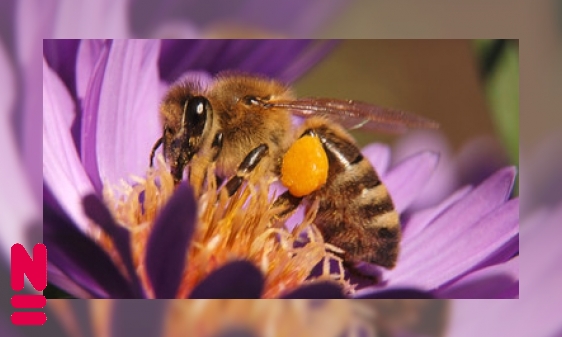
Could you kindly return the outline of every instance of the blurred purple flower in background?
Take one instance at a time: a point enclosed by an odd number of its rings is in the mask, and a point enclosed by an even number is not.
[[[521,288],[522,298],[517,300],[500,301],[482,300],[452,300],[447,327],[444,337],[459,337],[480,336],[484,337],[501,336],[524,337],[528,336],[545,337],[557,337],[562,336],[562,322],[559,317],[562,309],[562,293],[559,288],[562,283],[562,247],[559,243],[562,232],[562,203],[555,206],[549,206],[538,209],[524,218],[521,225],[521,234],[524,239],[520,242],[523,253],[520,259],[525,266],[526,275],[521,279]],[[500,275],[501,269],[508,268],[497,268],[496,273],[490,272],[478,281],[485,282],[490,278]],[[399,334],[398,336],[417,336],[414,334]]]
[[[10,248],[14,242],[21,242],[28,248],[30,247],[24,231],[15,231],[6,224],[21,224],[23,229],[27,229],[33,220],[37,221],[39,210],[34,203],[29,189],[20,187],[27,187],[25,174],[21,169],[21,160],[18,153],[11,124],[10,112],[16,104],[17,89],[14,85],[15,75],[12,70],[11,62],[12,62],[2,44],[0,44],[0,75],[2,79],[0,101],[0,153],[6,161],[2,167],[11,174],[0,174],[0,184],[2,188],[0,192],[0,203],[11,210],[0,212],[0,236],[2,252],[2,258],[7,262]]]
[[[158,3],[147,0],[130,0],[130,17],[132,36],[169,37],[184,37],[190,38],[189,34],[198,34],[203,37],[220,35],[232,37],[263,37],[267,34],[271,34],[288,37],[306,37],[314,35],[318,29],[335,17],[343,9],[350,5],[351,1],[335,0],[315,0],[304,2],[296,0],[291,0],[282,2],[251,0],[245,0],[234,2],[226,2],[214,0],[208,1],[186,1],[168,0]]]
[[[39,123],[35,123],[35,127],[30,129],[27,133],[29,140],[25,140],[28,145],[24,150],[22,144],[21,124],[32,125],[32,121],[39,121],[38,117],[39,109],[37,109],[40,100],[39,87],[41,70],[40,65],[43,61],[39,59],[42,36],[43,37],[85,37],[76,35],[83,33],[81,23],[88,22],[87,17],[93,11],[87,11],[83,17],[78,18],[67,10],[65,15],[55,15],[57,6],[54,5],[64,2],[50,1],[44,1],[38,4],[22,1],[2,1],[0,7],[0,29],[2,29],[4,45],[0,42],[0,50],[6,46],[9,56],[3,60],[0,56],[0,77],[4,79],[9,78],[8,74],[16,74],[16,79],[12,86],[8,80],[4,82],[8,88],[17,90],[15,103],[6,110],[0,110],[5,118],[1,120],[2,134],[8,138],[6,142],[0,143],[8,146],[2,148],[0,154],[7,164],[3,165],[2,191],[6,194],[2,194],[2,198],[4,209],[2,221],[7,220],[14,227],[2,226],[3,231],[0,235],[4,242],[10,243],[9,235],[17,238],[26,235],[22,230],[29,224],[28,219],[34,220],[38,213],[38,201],[41,197],[40,189],[42,185],[39,179],[38,151],[39,145]],[[467,310],[464,315],[458,317],[466,322],[464,326],[473,325],[472,327],[467,327],[468,331],[477,334],[472,328],[478,328],[473,320],[480,313],[487,314],[491,324],[497,324],[496,327],[508,325],[512,321],[512,317],[519,317],[514,312],[534,311],[527,316],[518,320],[516,327],[525,328],[511,334],[515,336],[522,335],[517,332],[523,332],[527,335],[546,337],[559,336],[561,333],[543,333],[541,324],[546,323],[538,320],[534,321],[528,318],[534,313],[539,314],[546,312],[556,313],[557,311],[551,309],[553,302],[548,301],[551,294],[557,294],[557,288],[549,287],[543,287],[541,283],[533,289],[538,293],[542,291],[536,302],[531,303],[521,300],[508,302],[514,306],[497,308],[499,311],[485,312],[480,309],[486,308],[491,304],[495,307],[501,304],[489,301],[472,302],[474,306],[471,311]],[[385,26],[388,22],[381,20],[372,20],[371,14],[367,11],[362,12],[370,17],[370,21],[377,21],[386,28],[381,30],[370,30],[362,29],[358,31],[352,29],[351,34],[359,34],[364,37],[370,32],[379,31],[374,34],[396,34],[401,37],[407,36],[411,37],[415,36],[434,37],[438,36],[451,38],[458,37],[458,31],[461,30],[466,37],[466,30],[462,27],[467,17],[472,23],[475,18],[466,16],[466,7],[463,7],[462,19],[457,21],[452,29],[447,29],[447,34],[436,34],[436,30],[446,27],[450,27],[451,17],[457,18],[454,13],[449,12],[441,17],[428,16],[427,13],[419,13],[420,8],[412,7],[410,9],[402,8],[394,8],[394,15],[389,15],[388,11],[380,10],[378,15],[384,15],[389,21],[399,25],[401,29],[394,29],[393,25]],[[540,199],[533,199],[535,194],[524,198],[522,202],[522,212],[545,202],[552,205],[553,201],[548,195],[557,195],[561,189],[553,188],[560,179],[550,176],[543,171],[537,176],[531,175],[526,169],[523,175],[528,186],[532,186],[534,190],[546,189],[551,193],[541,193]],[[548,23],[543,17],[542,12],[538,15],[533,11],[529,12],[525,5],[518,9],[524,13],[519,17],[515,13],[515,21],[513,16],[507,15],[497,21],[489,21],[478,27],[479,31],[491,32],[490,27],[496,27],[503,29],[510,27],[528,27],[525,29],[536,29],[530,21],[528,25],[521,25],[519,18],[523,18]],[[522,88],[522,97],[525,92],[525,101],[528,106],[535,104],[534,107],[541,106],[537,109],[538,117],[535,113],[529,114],[534,120],[540,120],[544,115],[544,108],[557,109],[558,105],[552,108],[552,100],[542,99],[559,86],[549,84],[547,89],[534,81],[528,81],[540,94],[540,101],[526,91],[528,87]],[[91,26],[90,33],[101,38],[100,32],[105,31],[107,37],[124,36],[114,31],[107,32],[105,28],[114,26],[107,21],[108,15],[102,15],[101,18],[92,18],[90,22],[95,23]],[[194,34],[199,34],[200,30],[194,24],[183,22],[176,26],[169,24],[163,18],[164,26],[171,27],[173,34]],[[542,148],[544,156],[540,166],[545,170],[551,172],[556,172],[556,165],[552,165],[552,161],[561,158],[557,150],[552,151]],[[20,26],[17,37],[12,36],[12,27],[9,23],[14,23],[16,17],[11,10],[22,4],[29,6],[26,10],[18,10],[18,18]],[[59,21],[66,20],[72,25],[63,25],[59,23],[60,27],[68,27],[58,30],[55,36],[52,29],[45,29],[50,26],[42,23],[46,21],[54,21],[53,18]],[[23,46],[35,46],[38,51],[35,58],[29,58],[33,53],[26,54],[12,50],[16,44],[21,51]],[[542,278],[550,281],[550,272],[560,270],[558,262],[551,262],[554,267],[543,273]],[[521,43],[528,46],[526,56],[529,56],[529,47],[535,51],[535,47],[541,44],[542,39],[533,39],[531,44]],[[544,324],[550,332],[556,331],[557,317],[553,317],[549,324]],[[10,90],[1,92],[0,102],[5,103],[13,92]],[[416,209],[424,209],[426,201],[418,197],[418,200],[414,201]],[[551,71],[552,67],[549,62],[534,62],[548,68],[549,74],[557,74]],[[443,193],[432,201],[431,206],[439,203],[447,194]],[[150,320],[138,320],[139,317],[149,317],[140,313],[130,320],[136,323]],[[489,11],[476,10],[470,12],[474,15],[489,15]],[[546,256],[542,252],[537,250],[533,261]],[[138,16],[137,23],[150,17],[150,13]],[[506,319],[495,319],[497,314],[501,314],[502,310],[505,310]],[[547,123],[541,122],[539,126],[550,125],[559,125],[559,123],[551,123],[552,117]],[[560,223],[560,216],[552,217],[551,223]],[[11,329],[5,329],[3,325],[2,330],[7,336],[14,331]],[[15,193],[23,193],[27,198],[19,199]],[[408,24],[404,25],[403,19],[405,14],[409,17]],[[559,280],[555,277],[550,285],[560,284]],[[170,32],[166,29],[157,29],[155,34],[159,32]],[[529,127],[524,122],[522,128],[529,132]],[[529,63],[521,68],[529,72]],[[292,11],[289,19],[293,18],[298,11]],[[291,22],[286,18],[287,27],[292,28]],[[539,47],[539,54],[557,55],[557,53],[540,53],[541,49]],[[26,112],[23,119],[21,113],[25,105]],[[11,125],[16,125],[16,132],[10,129]],[[27,161],[21,161],[21,157],[32,158]],[[104,6],[104,2],[92,2],[93,6],[98,3]],[[540,78],[543,74],[539,71],[535,74]],[[23,71],[27,72],[28,76],[21,76]],[[31,184],[28,179],[34,179],[35,183]],[[535,109],[522,109],[526,111],[535,111]],[[524,269],[533,264],[528,262]],[[15,186],[16,190],[6,187]],[[30,185],[38,188],[29,189]],[[535,177],[540,180],[537,185]],[[28,17],[24,17],[23,13],[27,13]],[[424,193],[429,191],[426,186]],[[357,27],[363,27],[360,22]],[[523,226],[529,221],[523,221]],[[540,307],[544,310],[534,310]],[[10,31],[9,37],[5,32]],[[509,20],[515,24],[508,24]],[[528,142],[530,138],[523,138]],[[560,261],[559,254],[556,259]],[[505,330],[497,329],[503,333]],[[559,102],[557,97],[554,102]],[[18,144],[13,144],[16,139]],[[556,144],[552,149],[557,149]],[[425,204],[421,207],[418,203]],[[25,119],[26,123],[20,123]],[[530,191],[526,187],[525,192]],[[537,239],[540,243],[543,239]],[[136,27],[132,30],[137,32]],[[426,24],[432,22],[431,26]],[[545,131],[541,129],[541,134]],[[15,145],[10,148],[10,144]],[[450,189],[451,193],[455,189]],[[486,25],[491,23],[491,26]]]
[[[522,298],[517,301],[452,301],[451,319],[446,337],[487,336],[518,336],[558,337],[562,335],[562,323],[560,319],[560,313],[562,309],[562,293],[559,288],[562,283],[562,270],[559,265],[562,258],[562,247],[559,243],[562,232],[562,207],[559,205],[553,208],[539,210],[522,221],[521,228],[521,234],[524,239],[521,243],[521,248],[524,253],[521,258],[525,268],[526,277],[521,280],[521,290]]]
[[[545,137],[539,145],[521,152],[522,166],[528,178],[522,180],[521,189],[526,197],[522,199],[521,210],[521,249],[523,253],[519,259],[525,274],[520,284],[521,298],[516,301],[452,301],[450,316],[447,332],[443,337],[488,336],[505,336],[522,337],[526,336],[547,337],[562,337],[562,322],[559,314],[562,310],[562,293],[559,288],[562,283],[562,246],[559,241],[562,236],[562,200],[560,192],[560,139],[558,135],[550,134]]]

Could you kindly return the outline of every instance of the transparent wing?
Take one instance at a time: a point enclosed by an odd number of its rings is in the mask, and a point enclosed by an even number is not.
[[[404,111],[389,109],[359,101],[324,98],[302,98],[293,101],[273,103],[274,106],[290,109],[294,115],[304,117],[320,116],[331,120],[349,129],[355,129],[359,128],[371,131],[380,131],[390,133],[400,133],[412,128],[438,128],[438,124],[431,120]]]

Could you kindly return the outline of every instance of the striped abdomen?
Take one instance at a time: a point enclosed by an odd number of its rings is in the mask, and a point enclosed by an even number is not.
[[[376,172],[368,160],[364,158],[350,136],[338,126],[319,119],[307,121],[307,132],[314,134],[319,138],[327,154],[329,162],[329,172],[326,184],[310,196],[320,201],[317,217],[315,222],[322,233],[325,240],[345,251],[344,259],[348,262],[364,261],[388,268],[394,267],[398,253],[400,237],[400,225],[399,216],[395,209],[387,189],[381,182]]]

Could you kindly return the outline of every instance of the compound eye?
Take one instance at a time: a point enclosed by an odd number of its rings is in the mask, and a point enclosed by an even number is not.
[[[209,101],[205,97],[197,96],[187,101],[185,107],[186,121],[189,126],[194,127],[198,125],[205,125],[205,121],[207,120],[207,111],[209,107]]]
[[[184,127],[187,131],[189,137],[198,137],[202,136],[207,120],[211,107],[210,102],[204,97],[200,96],[196,96],[191,98],[185,103],[184,108],[184,117],[183,121]]]

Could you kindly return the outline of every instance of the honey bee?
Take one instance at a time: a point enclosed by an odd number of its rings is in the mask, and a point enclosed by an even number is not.
[[[219,74],[208,89],[195,82],[180,81],[171,87],[161,104],[160,111],[163,127],[163,134],[153,147],[150,157],[151,167],[155,151],[162,145],[164,155],[176,183],[182,180],[184,173],[189,165],[189,180],[197,194],[204,182],[205,173],[210,164],[215,162],[217,177],[229,178],[225,186],[230,195],[234,194],[248,175],[258,164],[277,177],[289,189],[276,199],[273,206],[281,209],[278,218],[288,217],[302,203],[308,207],[317,199],[319,205],[315,222],[325,241],[340,248],[344,262],[352,264],[362,261],[393,269],[397,259],[400,237],[400,220],[390,195],[370,162],[363,157],[353,138],[345,130],[360,127],[368,130],[399,132],[412,127],[434,128],[437,123],[418,116],[357,101],[320,98],[296,98],[291,89],[278,81],[258,76],[228,72]],[[303,123],[296,128],[293,124],[291,116],[305,117]]]

